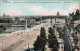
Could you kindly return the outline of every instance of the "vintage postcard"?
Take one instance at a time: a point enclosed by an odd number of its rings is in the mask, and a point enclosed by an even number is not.
[[[0,0],[0,51],[80,51],[80,0]]]

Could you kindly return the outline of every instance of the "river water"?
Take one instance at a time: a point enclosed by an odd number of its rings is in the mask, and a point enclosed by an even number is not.
[[[24,27],[12,27],[8,26],[10,27],[6,27],[6,30],[24,30],[26,28]]]

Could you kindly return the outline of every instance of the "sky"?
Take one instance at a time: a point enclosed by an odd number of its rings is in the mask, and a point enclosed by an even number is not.
[[[36,1],[32,0],[0,0],[0,16],[4,15],[3,14],[12,16],[16,16],[29,15],[56,15],[57,11],[58,13],[59,11],[60,15],[68,15],[70,13],[75,11],[75,10],[80,8],[79,5],[80,1],[78,0],[73,0],[75,1],[71,0],[67,1],[69,0],[65,1],[67,0],[60,0],[62,1],[58,0],[54,1],[56,0],[43,0],[45,1],[41,0],[34,0]]]

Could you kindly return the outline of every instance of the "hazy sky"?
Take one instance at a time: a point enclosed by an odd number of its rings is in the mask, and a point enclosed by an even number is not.
[[[51,0],[47,1],[49,0],[45,1],[46,0],[43,1],[39,0],[41,1],[37,0],[39,1],[35,0],[36,1],[28,0],[11,0],[13,1],[9,0],[5,1],[6,0],[1,0],[1,4],[0,5],[1,5],[0,10],[0,15],[6,14],[7,15],[15,16],[26,15],[56,15],[57,12],[60,12],[60,15],[69,15],[67,14],[73,11],[75,11],[75,9],[79,9],[79,1],[77,0],[73,1],[71,0],[67,1],[61,0],[63,1],[58,0],[60,1],[56,1],[52,0],[54,1]],[[5,2],[6,2],[6,3],[5,4]]]

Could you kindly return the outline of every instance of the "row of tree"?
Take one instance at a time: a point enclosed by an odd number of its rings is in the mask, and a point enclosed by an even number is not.
[[[0,25],[0,33],[4,33],[6,29],[7,28],[3,25]]]
[[[45,29],[46,28],[42,27],[40,32],[40,36],[38,36],[34,44],[33,43],[34,49],[36,51],[44,51],[45,50],[46,40],[46,34]]]
[[[80,19],[80,10],[78,8],[75,12],[69,13],[69,16],[72,17],[72,21],[74,21]]]
[[[55,35],[55,31],[50,27],[49,29],[49,33],[48,37],[49,39],[48,40],[49,48],[53,51],[58,51],[59,45],[58,41]]]
[[[0,23],[9,23],[13,22],[11,18],[11,20],[9,19],[0,19]]]
[[[48,41],[48,46],[51,50],[52,51],[58,51],[59,45],[58,41],[55,35],[55,31],[50,27],[48,32],[49,32],[48,38],[47,40],[45,28],[43,27],[42,27],[40,32],[40,36],[37,36],[37,38],[34,44],[33,43],[34,49],[35,51],[39,51],[37,50],[41,51],[45,51],[45,46]]]

